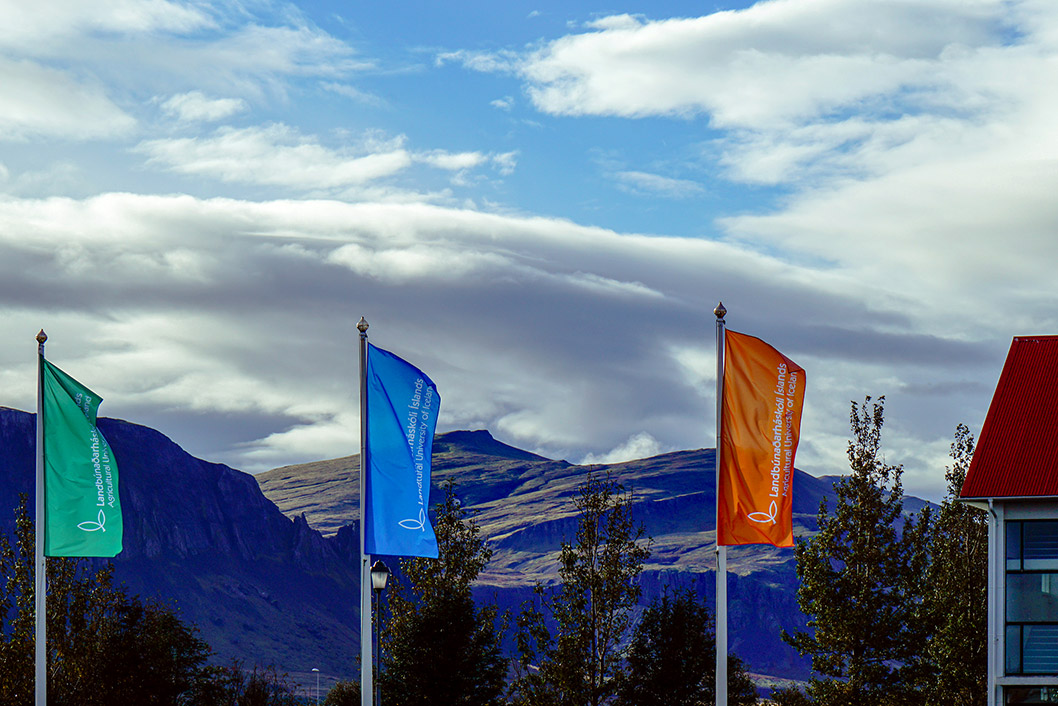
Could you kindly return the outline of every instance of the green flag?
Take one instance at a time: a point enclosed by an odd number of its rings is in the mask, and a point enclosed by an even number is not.
[[[112,557],[122,550],[123,525],[118,489],[118,469],[109,445],[96,426],[96,412],[102,398],[41,357],[44,442],[45,531],[44,551],[47,556]]]

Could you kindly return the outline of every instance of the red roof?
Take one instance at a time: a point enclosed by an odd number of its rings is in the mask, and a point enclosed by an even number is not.
[[[1058,496],[1058,336],[1014,337],[982,430],[961,494],[961,498],[982,498]]]

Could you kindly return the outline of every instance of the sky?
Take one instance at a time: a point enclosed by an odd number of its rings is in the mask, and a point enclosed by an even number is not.
[[[603,463],[715,445],[715,305],[723,301],[730,329],[762,338],[806,369],[807,389],[797,466],[817,476],[846,472],[850,402],[885,396],[884,460],[903,465],[905,491],[939,500],[955,425],[979,431],[1013,335],[1057,334],[1058,190],[1058,3],[1042,0],[775,0],[759,2],[361,2],[0,0],[0,309],[0,406],[34,409],[36,332],[48,332],[47,357],[105,398],[100,413],[157,428],[193,454],[251,472],[359,451],[357,320],[366,317],[371,341],[427,371],[443,398],[438,430],[487,429],[505,443],[570,462]]]

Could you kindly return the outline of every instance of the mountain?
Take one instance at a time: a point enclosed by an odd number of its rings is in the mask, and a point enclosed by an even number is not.
[[[550,460],[498,442],[486,431],[459,431],[437,436],[434,445],[434,485],[453,478],[461,501],[473,512],[494,550],[494,557],[479,578],[476,595],[516,610],[537,582],[554,583],[557,579],[558,554],[562,541],[574,539],[576,528],[574,497],[589,472],[609,473],[633,492],[633,513],[652,539],[651,556],[642,573],[643,605],[666,589],[686,586],[711,603],[715,594],[715,451],[708,449],[670,453],[651,458],[591,468]],[[809,664],[781,641],[779,631],[803,629],[806,619],[796,605],[796,576],[792,549],[756,546],[729,548],[729,620],[731,649],[745,659],[756,674],[780,678],[805,678]],[[328,534],[358,518],[358,456],[277,468],[256,476],[264,493],[283,511],[293,516],[304,514],[310,525]],[[818,479],[797,469],[794,480],[794,533],[801,536],[816,529],[816,515],[821,498],[832,491],[834,478]]]
[[[119,466],[119,486],[125,528],[123,550],[114,560],[116,578],[136,594],[174,603],[183,619],[196,624],[222,664],[239,657],[249,665],[273,665],[308,684],[315,666],[327,681],[355,673],[359,647],[358,577],[354,552],[358,552],[354,531],[326,539],[302,518],[288,518],[262,494],[252,475],[194,458],[158,431],[119,420],[100,418],[99,427],[109,441]],[[10,533],[19,493],[34,494],[35,415],[0,407],[0,520]]]
[[[114,561],[116,575],[133,593],[174,603],[184,619],[197,625],[221,663],[237,657],[249,665],[273,665],[307,685],[316,683],[311,668],[320,668],[323,686],[357,676],[359,648],[358,515],[358,458],[354,456],[276,469],[255,477],[228,467],[194,458],[157,430],[105,417],[98,422],[118,461],[125,530],[124,550]],[[643,605],[668,587],[688,587],[710,602],[714,591],[714,451],[707,448],[592,468],[547,459],[502,443],[485,431],[439,434],[434,443],[434,488],[449,477],[457,482],[459,498],[475,515],[496,552],[476,586],[477,597],[516,610],[537,582],[556,582],[557,556],[561,541],[574,538],[576,522],[573,500],[588,471],[609,472],[633,492],[634,513],[652,539],[652,554],[642,575]],[[806,621],[795,605],[796,580],[792,550],[767,547],[742,547],[729,550],[729,619],[732,647],[763,678],[804,678],[808,664],[779,640],[780,629],[801,629]],[[35,416],[0,406],[0,514],[16,505],[19,492],[33,495]],[[833,480],[795,472],[795,534],[813,532],[820,498],[831,492]],[[13,514],[2,525],[11,531]]]

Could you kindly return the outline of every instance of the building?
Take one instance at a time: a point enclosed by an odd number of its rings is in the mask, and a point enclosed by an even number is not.
[[[1058,704],[1058,336],[1014,337],[960,495],[962,500],[989,510],[988,611],[988,662],[989,706],[1012,704]]]

